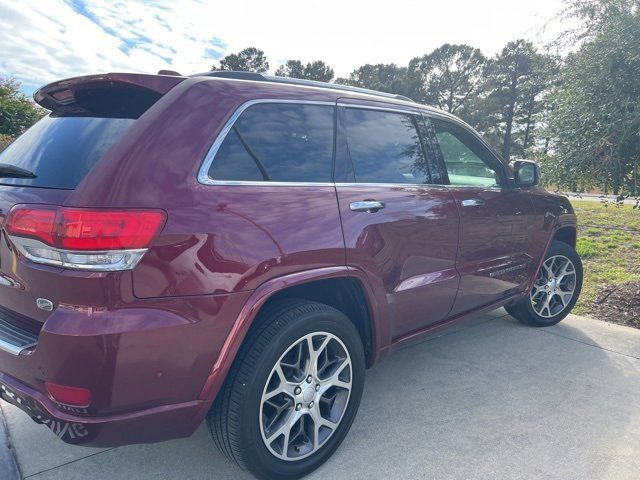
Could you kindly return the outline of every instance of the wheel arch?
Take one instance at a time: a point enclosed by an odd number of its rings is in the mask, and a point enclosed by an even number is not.
[[[381,334],[378,327],[383,321],[380,317],[380,304],[364,273],[357,269],[345,266],[339,266],[307,270],[272,279],[259,286],[251,295],[241,310],[216,360],[201,392],[199,398],[203,403],[202,416],[205,414],[221,387],[241,346],[258,317],[261,310],[267,303],[283,298],[301,298],[327,304],[341,311],[353,321],[361,336],[365,350],[367,366],[372,365],[377,359],[381,349]]]
[[[534,284],[536,276],[553,241],[559,241],[567,244],[575,249],[577,242],[577,226],[575,222],[575,216],[572,215],[568,218],[561,218],[546,238],[546,243],[540,254],[539,258],[535,258],[534,269],[532,269],[529,280],[525,289],[523,292],[523,296],[528,294]]]
[[[299,299],[317,302],[331,306],[345,314],[357,329],[361,339],[365,353],[366,365],[371,366],[374,356],[374,332],[373,317],[365,289],[361,281],[353,276],[343,276],[326,279],[318,279],[289,287],[274,294],[266,301],[263,307],[270,303],[283,299]]]
[[[565,243],[569,245],[575,249],[577,240],[577,230],[576,226],[564,226],[557,229],[553,234],[552,241],[559,241]]]

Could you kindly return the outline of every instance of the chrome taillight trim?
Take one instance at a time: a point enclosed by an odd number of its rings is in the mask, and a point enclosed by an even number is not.
[[[107,250],[95,251],[75,251],[56,248],[34,239],[9,235],[7,236],[23,257],[35,263],[69,269],[91,271],[120,271],[133,269],[147,252],[148,248],[140,249]],[[79,263],[84,258],[87,262],[92,257],[113,257],[114,261],[110,263]],[[50,252],[51,256],[47,257],[35,254],[34,250],[39,250]]]

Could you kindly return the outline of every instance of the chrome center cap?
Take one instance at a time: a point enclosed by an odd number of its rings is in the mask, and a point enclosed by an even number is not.
[[[304,402],[306,403],[310,402],[315,399],[315,395],[316,393],[314,388],[312,387],[307,387],[304,391],[302,397]]]

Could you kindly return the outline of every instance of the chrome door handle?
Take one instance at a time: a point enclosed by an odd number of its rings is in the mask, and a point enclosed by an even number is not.
[[[361,212],[374,213],[381,209],[385,208],[385,203],[373,200],[366,200],[364,201],[351,202],[350,206],[350,210],[356,212]]]
[[[462,200],[461,205],[464,207],[479,207],[484,205],[485,201],[481,199],[475,198],[473,199],[468,199]]]

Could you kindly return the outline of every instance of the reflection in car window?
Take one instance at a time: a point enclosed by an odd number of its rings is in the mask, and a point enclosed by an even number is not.
[[[433,120],[436,136],[448,174],[449,180],[451,185],[494,187],[498,187],[498,178],[496,172],[487,162],[483,160],[482,155],[486,155],[486,150],[478,141],[458,127],[438,120]]]
[[[429,173],[417,128],[416,121],[413,115],[384,111],[353,108],[346,108],[346,123],[348,151],[353,164],[356,182],[361,183],[384,183],[421,184],[429,182]]]
[[[331,167],[333,150],[334,106],[285,103],[263,103],[251,106],[241,114],[223,141],[208,172],[209,176],[216,180],[247,181],[323,182],[331,181]]]

